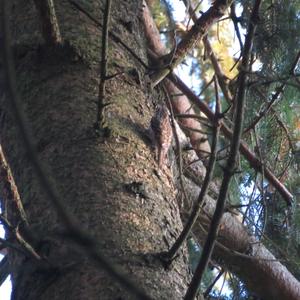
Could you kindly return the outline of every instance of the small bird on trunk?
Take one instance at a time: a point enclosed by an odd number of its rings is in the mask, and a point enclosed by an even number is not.
[[[155,113],[151,120],[150,125],[151,138],[152,138],[155,148],[157,162],[160,169],[165,163],[168,151],[171,145],[172,139],[173,134],[172,129],[170,122],[169,111],[165,105],[159,105],[157,108]]]

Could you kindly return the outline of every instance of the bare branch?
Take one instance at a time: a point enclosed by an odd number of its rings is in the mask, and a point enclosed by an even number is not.
[[[0,143],[0,179],[1,189],[3,192],[3,201],[10,201],[16,205],[17,210],[20,217],[21,221],[28,225],[28,220],[25,212],[23,206],[19,193],[10,168],[6,160],[5,156],[3,152],[2,146]]]
[[[291,205],[293,196],[288,190],[276,177],[267,167],[263,165],[260,161],[255,155],[247,146],[245,142],[241,141],[240,146],[240,151],[248,161],[251,167],[260,172],[264,167],[264,172],[267,179],[281,195],[288,205]],[[210,121],[212,121],[214,117],[214,114],[207,105],[196,96],[185,84],[179,77],[172,73],[168,77],[190,100],[192,102],[207,116]],[[233,133],[225,123],[221,121],[221,130],[227,138],[232,138]]]
[[[175,242],[167,254],[167,259],[170,260],[174,259],[178,251],[190,233],[192,228],[196,221],[201,210],[202,204],[207,192],[213,173],[216,160],[217,147],[220,127],[219,123],[220,113],[220,104],[217,87],[217,82],[215,78],[216,100],[216,110],[215,117],[213,125],[214,125],[213,130],[213,137],[212,141],[211,152],[207,169],[203,184],[197,200],[194,205],[191,215],[190,215],[184,228]]]
[[[218,80],[219,85],[225,98],[228,103],[232,102],[233,97],[228,87],[228,79],[224,73],[219,63],[219,61],[214,52],[212,48],[207,35],[206,34],[203,38],[203,43],[205,47],[206,52],[207,52],[210,59],[216,75]],[[190,4],[188,10],[192,20],[197,23],[197,17],[195,11],[191,5]],[[232,3],[231,7],[234,5]]]
[[[0,221],[6,230],[10,232],[21,246],[23,251],[22,252],[35,259],[40,260],[42,259],[38,253],[35,250],[23,237],[20,233],[18,227],[13,227],[7,219],[1,215],[0,216]],[[13,246],[15,249],[14,245]]]
[[[252,45],[258,19],[258,16],[261,0],[256,0],[254,5],[249,24],[248,31],[245,42],[244,51],[242,61],[242,68],[238,78],[239,86],[236,94],[235,101],[234,128],[230,146],[229,158],[228,158],[226,166],[223,171],[224,175],[220,189],[219,196],[217,200],[216,207],[210,226],[208,235],[204,245],[201,257],[189,287],[184,298],[186,300],[194,299],[197,293],[199,285],[202,279],[203,274],[209,260],[214,247],[219,227],[223,214],[229,186],[231,179],[235,172],[237,155],[238,155],[242,131],[245,103],[245,90],[247,74],[250,64],[250,60]]]

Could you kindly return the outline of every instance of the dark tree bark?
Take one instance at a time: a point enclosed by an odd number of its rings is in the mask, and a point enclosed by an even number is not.
[[[150,296],[156,299],[181,299],[185,293],[189,277],[185,249],[170,270],[165,270],[161,262],[151,255],[166,250],[178,235],[182,227],[171,171],[167,166],[158,171],[153,152],[145,131],[148,126],[156,104],[163,100],[159,88],[150,91],[145,69],[119,44],[109,39],[108,56],[108,75],[119,74],[106,82],[105,101],[110,103],[105,110],[109,136],[99,136],[93,128],[96,118],[99,77],[101,30],[92,21],[66,1],[55,1],[55,8],[63,43],[54,48],[46,45],[42,37],[38,16],[32,1],[10,1],[10,20],[18,91],[31,129],[38,157],[44,166],[48,177],[54,184],[70,213],[80,222],[80,226],[91,234],[99,245],[99,250]],[[20,137],[15,121],[9,108],[5,82],[1,74],[1,142],[10,165],[30,224],[26,230],[19,229],[26,239],[46,262],[42,263],[10,249],[8,257],[12,272],[13,291],[12,299],[129,299],[134,298],[116,280],[90,262],[85,252],[81,250],[64,234],[65,230],[61,220],[41,187]],[[146,50],[139,18],[143,1],[113,1],[110,28],[146,62]],[[101,21],[103,5],[102,0],[84,1],[88,11]],[[9,220],[14,227],[20,223],[10,203],[3,203]],[[136,191],[134,185],[142,187],[144,192]]]

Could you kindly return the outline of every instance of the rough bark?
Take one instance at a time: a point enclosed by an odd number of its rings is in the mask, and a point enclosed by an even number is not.
[[[172,269],[166,271],[159,260],[150,255],[165,251],[182,228],[171,171],[167,166],[158,172],[153,151],[145,133],[156,105],[162,99],[159,90],[150,91],[144,69],[118,44],[109,41],[109,52],[108,75],[122,73],[107,81],[105,94],[110,105],[105,110],[110,131],[109,137],[99,137],[93,128],[96,118],[101,32],[84,14],[80,13],[66,1],[57,1],[55,7],[64,45],[55,48],[45,47],[39,27],[37,13],[31,1],[12,1],[11,28],[18,88],[36,146],[38,157],[63,199],[65,204],[84,229],[94,236],[99,245],[99,250],[151,296],[156,299],[179,299],[183,297],[189,279],[185,250],[181,252]],[[85,253],[77,248],[63,233],[65,229],[41,187],[28,158],[8,105],[4,82],[1,74],[1,141],[18,187],[29,222],[29,240],[39,254],[47,259],[47,264],[41,264],[14,251],[10,251],[8,257],[12,272],[13,291],[12,299],[132,299],[131,295],[111,277],[91,264]],[[142,2],[133,1],[115,1],[112,10],[111,30],[145,60],[146,54],[139,16]],[[87,9],[100,21],[102,17],[102,1],[86,1]],[[8,205],[8,219],[16,227],[19,221],[15,216],[12,205]],[[137,183],[143,187],[143,192],[137,191],[132,187]]]

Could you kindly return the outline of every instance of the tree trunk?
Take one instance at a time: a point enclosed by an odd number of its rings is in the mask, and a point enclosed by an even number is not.
[[[63,43],[54,48],[46,46],[42,37],[37,14],[32,1],[15,1],[10,2],[12,40],[18,89],[36,148],[38,158],[43,164],[48,176],[55,186],[68,209],[84,229],[94,237],[99,246],[99,251],[119,268],[150,296],[156,299],[181,299],[185,293],[189,277],[185,249],[181,252],[172,269],[166,271],[160,261],[151,255],[166,250],[178,235],[182,227],[170,168],[165,166],[158,171],[153,152],[145,130],[148,126],[156,104],[161,101],[162,95],[159,90],[150,90],[145,74],[146,70],[120,44],[109,39],[108,54],[108,75],[119,74],[106,81],[105,102],[109,104],[105,110],[109,134],[100,137],[94,129],[96,118],[98,96],[101,29],[83,13],[74,8],[68,1],[55,1],[55,7]],[[8,105],[8,94],[4,93],[5,85],[1,76],[1,142],[15,178],[29,223],[28,234],[21,232],[43,259],[43,264],[16,251],[10,250],[8,257],[12,272],[13,293],[11,299],[130,299],[134,298],[116,280],[90,262],[86,254],[67,238],[62,221],[43,190],[26,152]],[[113,1],[110,30],[146,61],[146,51],[139,17],[142,1]],[[85,9],[102,22],[103,1],[85,1]],[[20,223],[12,203],[2,203],[8,218],[14,227]]]

